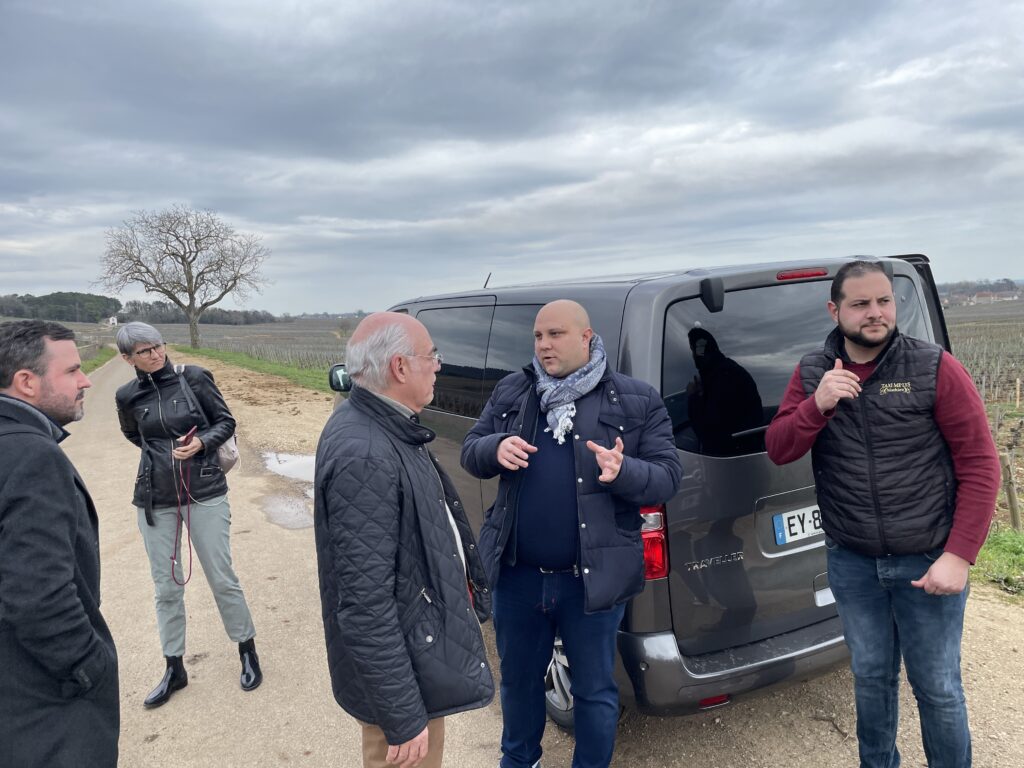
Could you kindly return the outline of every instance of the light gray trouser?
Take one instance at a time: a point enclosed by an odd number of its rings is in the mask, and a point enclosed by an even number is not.
[[[250,612],[232,564],[230,546],[230,509],[226,495],[205,501],[201,504],[192,503],[190,520],[184,507],[181,513],[191,532],[192,543],[215,599],[227,634],[232,641],[239,643],[254,638],[255,631]],[[183,656],[185,649],[185,630],[186,618],[184,595],[185,566],[182,562],[181,549],[187,562],[186,524],[182,525],[181,540],[178,544],[178,552],[174,552],[176,583],[171,573],[173,551],[175,547],[178,513],[177,507],[163,507],[152,510],[154,526],[148,526],[143,508],[138,508],[138,520],[151,568],[155,589],[155,604],[160,637],[164,656]]]

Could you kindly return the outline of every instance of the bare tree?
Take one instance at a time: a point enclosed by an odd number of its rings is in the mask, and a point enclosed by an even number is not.
[[[270,254],[258,235],[238,232],[212,212],[194,210],[181,205],[159,212],[137,211],[119,228],[108,230],[106,251],[102,261],[103,271],[99,283],[118,293],[131,284],[139,284],[149,293],[159,293],[182,310],[188,319],[192,348],[199,347],[198,321],[203,312],[232,293],[243,300],[253,291],[258,292],[266,281],[261,272],[262,264]]]

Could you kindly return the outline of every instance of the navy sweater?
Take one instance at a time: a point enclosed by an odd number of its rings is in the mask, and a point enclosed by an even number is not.
[[[546,415],[538,409],[538,420],[533,443],[539,450],[529,456],[529,466],[524,470],[516,524],[516,541],[517,563],[557,570],[568,569],[577,563],[578,541],[578,521],[573,436],[569,432],[563,444],[557,443],[551,432],[545,432],[547,425]]]

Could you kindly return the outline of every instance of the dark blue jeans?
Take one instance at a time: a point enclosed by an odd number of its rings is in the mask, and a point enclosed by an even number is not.
[[[827,539],[829,580],[852,656],[857,716],[857,734],[862,768],[898,768],[901,756],[896,746],[900,660],[905,662],[907,676],[918,703],[924,749],[930,768],[968,768],[971,764],[971,742],[960,672],[960,647],[967,590],[958,595],[942,596],[930,595],[909,583],[921,577],[942,553],[941,548],[928,553],[874,558],[858,554]]]
[[[572,768],[607,768],[612,757],[619,712],[618,690],[612,676],[616,646],[616,634],[624,613],[624,605],[589,615],[584,613],[584,592],[582,578],[569,573],[542,574],[536,567],[504,566],[494,596],[494,617],[497,646],[501,661],[501,700],[503,715],[501,768],[530,768],[539,760],[546,717],[544,677],[551,658],[556,634],[561,636],[571,671],[571,690],[574,700],[575,747]]]

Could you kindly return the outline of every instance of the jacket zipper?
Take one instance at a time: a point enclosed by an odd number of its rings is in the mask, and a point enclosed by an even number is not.
[[[873,446],[868,417],[866,400],[859,400],[867,453],[871,493],[878,532],[883,551],[888,554],[888,548],[878,496],[877,480]]]
[[[449,519],[449,527],[453,532],[455,536],[460,540],[456,542],[457,549],[465,550],[465,546],[458,531],[458,527],[448,507],[445,493],[444,484],[436,467],[426,448],[424,448],[429,465],[430,464],[441,491],[441,500],[445,507],[445,514]],[[464,570],[469,579],[468,554],[463,561]]]
[[[428,452],[427,458],[433,469],[441,490],[442,499],[446,506],[445,514],[452,518],[451,522],[455,522],[453,516],[448,508],[444,490],[444,484],[436,467]],[[468,583],[474,591],[480,591],[480,588],[470,575],[469,558],[469,553],[464,555],[463,565]],[[461,535],[458,530],[458,526],[456,522],[455,525],[449,525],[453,532],[459,539],[457,546],[461,543],[461,548],[466,554],[465,542],[461,540]],[[423,593],[428,602],[432,602],[426,592],[426,587],[424,587]]]
[[[167,438],[172,440],[172,436],[165,423],[162,405],[162,400],[159,389],[151,374],[146,374],[154,388],[158,407],[158,418]],[[172,450],[173,448],[173,439],[172,441]]]
[[[511,520],[501,548],[502,553],[507,548],[510,537],[512,550],[509,564],[515,566],[517,562],[517,552],[516,539],[512,536],[513,530],[517,528],[518,524],[516,513],[518,502],[518,494],[521,483],[521,473],[517,471],[506,495],[506,519]],[[520,410],[520,423],[518,434],[522,437],[527,423],[527,415],[531,416],[529,423],[530,437],[528,441],[531,445],[536,445],[538,423],[539,401],[535,396],[534,387],[531,383],[524,395],[523,405]],[[536,411],[530,414],[530,404],[536,400]]]

